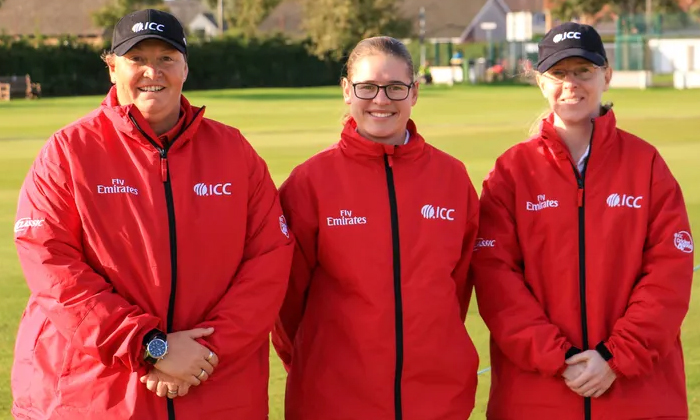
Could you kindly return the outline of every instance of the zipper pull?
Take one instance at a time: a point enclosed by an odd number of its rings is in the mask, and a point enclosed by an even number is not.
[[[582,207],[583,205],[583,191],[585,191],[581,188],[579,188],[578,191],[578,207]]]
[[[578,181],[578,207],[583,207],[584,190],[584,186],[582,181],[580,178]]]
[[[393,159],[392,155],[387,155],[388,161],[388,163],[389,167],[393,167]]]
[[[164,183],[168,181],[168,167],[167,156],[164,150],[160,150],[160,165],[162,182]]]

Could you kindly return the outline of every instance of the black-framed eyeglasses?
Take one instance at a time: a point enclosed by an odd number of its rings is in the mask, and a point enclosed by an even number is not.
[[[385,85],[379,85],[367,82],[361,82],[352,84],[356,98],[367,100],[372,100],[379,94],[380,89],[384,89],[385,94],[387,98],[393,101],[401,101],[406,99],[409,95],[410,91],[414,84],[406,84],[398,82]]]

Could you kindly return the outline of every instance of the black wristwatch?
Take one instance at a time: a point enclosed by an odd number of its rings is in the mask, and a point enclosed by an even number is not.
[[[167,354],[168,350],[167,336],[164,332],[154,329],[145,335],[143,342],[144,350],[144,361],[149,364],[153,365],[164,358]]]

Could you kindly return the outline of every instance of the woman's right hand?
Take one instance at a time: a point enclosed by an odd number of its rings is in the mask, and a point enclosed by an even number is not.
[[[194,329],[167,334],[168,351],[165,358],[158,360],[154,367],[160,371],[173,377],[183,381],[190,385],[195,386],[208,379],[213,372],[218,362],[218,358],[207,348],[196,341],[197,338],[205,337],[210,335],[214,332],[214,328],[198,328]]]

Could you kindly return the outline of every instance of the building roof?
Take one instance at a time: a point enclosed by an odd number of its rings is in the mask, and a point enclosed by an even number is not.
[[[177,17],[180,22],[185,26],[189,25],[201,12],[203,14],[212,12],[202,0],[168,0],[164,3],[173,15]],[[216,20],[213,21],[216,25]]]
[[[412,21],[415,35],[419,34],[419,11],[421,7],[425,7],[426,23],[426,38],[457,38],[461,36],[465,29],[472,21],[487,2],[489,0],[403,0],[400,5],[401,14]]]
[[[104,29],[95,25],[92,17],[93,13],[112,2],[114,0],[54,0],[50,1],[42,0],[5,0],[0,8],[0,33],[5,33],[9,35],[34,35],[38,33],[48,36],[55,36],[66,35],[103,37]]]
[[[277,32],[286,34],[292,36],[303,36],[304,32],[302,28],[303,8],[300,0],[283,0],[280,4],[270,12],[270,14],[258,25],[258,30],[265,33],[273,33]]]
[[[456,38],[461,36],[464,30],[471,22],[488,0],[401,0],[398,6],[402,16],[412,21],[415,35],[419,34],[419,12],[421,7],[425,7],[426,15],[426,38]],[[300,0],[283,0],[258,27],[261,32],[280,32],[293,36],[304,36],[302,27],[303,13],[302,5]]]
[[[509,8],[511,12],[520,12],[522,11],[536,13],[543,12],[546,0],[504,0],[504,2]]]

